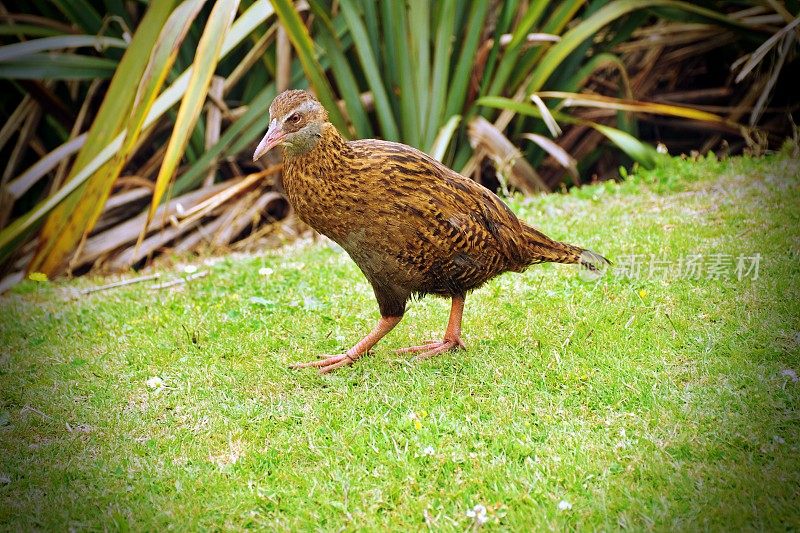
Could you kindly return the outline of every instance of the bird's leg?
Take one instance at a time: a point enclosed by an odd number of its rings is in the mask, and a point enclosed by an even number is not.
[[[451,311],[446,331],[443,340],[439,341],[431,341],[423,345],[410,347],[397,350],[398,353],[421,352],[417,357],[418,360],[423,360],[448,350],[461,349],[465,348],[465,345],[461,339],[461,327],[465,297],[462,295],[452,297],[452,302]]]
[[[315,367],[320,369],[319,372],[323,374],[351,364],[367,352],[401,321],[402,316],[382,316],[371,332],[344,354],[328,356],[321,360],[305,363],[291,364],[291,368],[300,368]]]

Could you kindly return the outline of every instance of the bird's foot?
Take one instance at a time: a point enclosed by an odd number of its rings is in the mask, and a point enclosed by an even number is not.
[[[442,340],[428,340],[425,344],[406,348],[398,349],[396,353],[413,353],[420,352],[415,359],[420,360],[424,360],[446,351],[454,350],[465,349],[465,344],[458,336],[451,338],[446,338]]]
[[[346,366],[353,364],[357,357],[346,354],[332,355],[325,355],[319,356],[321,360],[304,363],[298,363],[290,365],[290,368],[297,369],[313,367],[318,368],[320,374],[324,374],[340,368]]]
[[[382,316],[371,332],[359,341],[356,345],[349,349],[346,353],[338,355],[323,355],[321,360],[290,365],[290,367],[295,369],[312,367],[318,368],[320,374],[324,374],[352,364],[363,355],[367,354],[372,347],[401,320],[401,316]]]

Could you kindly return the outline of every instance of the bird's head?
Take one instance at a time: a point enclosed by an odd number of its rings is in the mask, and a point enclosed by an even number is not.
[[[287,90],[276,96],[269,108],[270,120],[268,131],[254,152],[253,161],[257,160],[275,146],[282,146],[288,155],[300,155],[306,153],[315,147],[322,135],[322,127],[329,120],[326,110],[309,92],[301,90]]]

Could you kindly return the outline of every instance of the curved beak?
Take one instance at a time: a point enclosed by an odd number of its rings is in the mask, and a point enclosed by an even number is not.
[[[284,134],[277,122],[277,120],[273,120],[270,124],[269,128],[266,134],[259,144],[254,153],[253,160],[255,162],[283,140]]]

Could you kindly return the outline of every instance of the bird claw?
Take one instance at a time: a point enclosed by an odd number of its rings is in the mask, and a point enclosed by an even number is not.
[[[465,345],[459,337],[452,339],[445,339],[437,341],[430,341],[422,345],[399,349],[398,348],[397,353],[411,353],[422,352],[414,358],[419,361],[424,360],[446,351],[454,350],[465,349]]]
[[[319,374],[324,374],[345,366],[351,365],[356,359],[347,354],[340,354],[338,355],[321,355],[322,359],[320,360],[303,363],[298,363],[290,365],[290,368],[294,369],[311,368],[318,368]]]
[[[397,349],[395,352],[399,354],[404,353],[411,353],[429,350],[436,347],[444,341],[428,340],[423,342],[425,344],[420,345]]]

